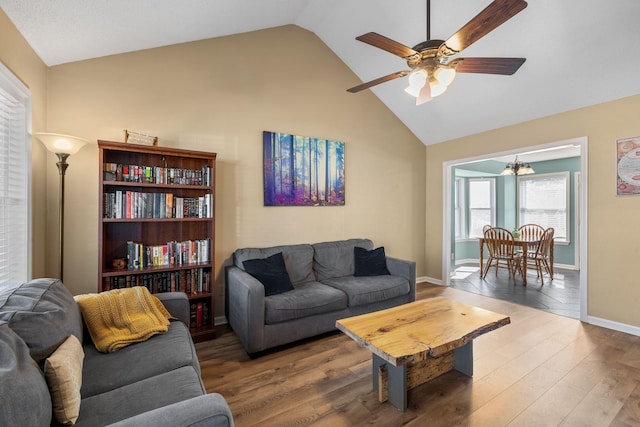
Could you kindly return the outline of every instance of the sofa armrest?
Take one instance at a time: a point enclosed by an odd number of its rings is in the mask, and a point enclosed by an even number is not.
[[[183,292],[166,292],[154,294],[164,305],[171,315],[184,323],[188,326],[190,319],[190,310],[188,296]]]
[[[263,350],[264,340],[265,298],[264,286],[255,278],[243,270],[234,266],[227,269],[227,281],[228,305],[227,310],[229,323],[243,345],[246,351],[250,354]]]
[[[233,427],[234,425],[232,414],[224,398],[219,393],[214,393],[196,397],[152,410],[118,422],[110,425],[112,427],[134,427],[143,426],[166,427],[173,427],[197,425],[204,427]]]
[[[387,268],[392,275],[399,276],[405,278],[409,281],[410,285],[410,289],[411,301],[415,301],[416,297],[416,263],[412,261],[408,261],[390,257],[386,257],[387,264]]]

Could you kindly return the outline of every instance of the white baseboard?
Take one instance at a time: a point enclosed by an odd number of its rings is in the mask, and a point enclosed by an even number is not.
[[[621,332],[626,333],[637,336],[640,336],[640,327],[635,326],[613,321],[592,316],[588,316],[586,321],[590,324]]]
[[[437,279],[425,276],[421,277],[417,277],[416,279],[416,283],[424,282],[428,282],[434,284],[440,285],[444,285],[443,281],[441,279]]]
[[[219,316],[214,318],[214,325],[216,326],[226,324],[228,323],[226,316]]]

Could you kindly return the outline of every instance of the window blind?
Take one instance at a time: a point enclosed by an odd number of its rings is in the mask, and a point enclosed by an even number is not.
[[[30,210],[31,148],[30,124],[31,104],[31,95],[25,85],[0,62],[0,286],[22,283],[30,278],[30,232],[31,214]]]
[[[486,225],[495,223],[495,179],[491,178],[482,178],[480,179],[471,179],[469,182],[469,238],[478,238],[483,236],[482,228]]]
[[[527,224],[531,223],[538,224],[546,228],[553,227],[555,231],[554,238],[559,241],[568,240],[569,219],[568,214],[568,195],[569,177],[567,172],[553,174],[535,175],[523,177],[519,177],[519,184],[520,224]]]

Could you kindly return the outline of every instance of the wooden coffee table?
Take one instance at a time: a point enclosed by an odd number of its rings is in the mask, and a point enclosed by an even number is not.
[[[338,320],[336,324],[338,329],[372,352],[373,378],[373,388],[381,402],[388,400],[400,410],[407,410],[407,391],[415,387],[454,369],[468,376],[473,376],[473,361],[472,340],[481,335],[510,323],[510,318],[504,315],[468,305],[442,297],[436,297],[410,303],[384,310]]]

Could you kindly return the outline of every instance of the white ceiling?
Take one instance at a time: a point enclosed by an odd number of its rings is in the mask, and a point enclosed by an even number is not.
[[[525,10],[465,50],[460,57],[487,56],[524,57],[528,59],[514,76],[460,74],[445,94],[421,106],[415,106],[414,99],[402,91],[407,84],[406,77],[382,84],[371,89],[425,145],[431,144],[640,93],[640,0],[529,0]],[[0,0],[0,6],[47,65],[53,65],[131,51],[251,31],[289,24],[294,24],[313,32],[326,43],[363,82],[407,68],[403,60],[388,53],[355,40],[357,36],[373,30],[410,47],[426,39],[425,0],[108,0]],[[435,39],[446,39],[489,4],[491,0],[432,0],[431,36]]]

